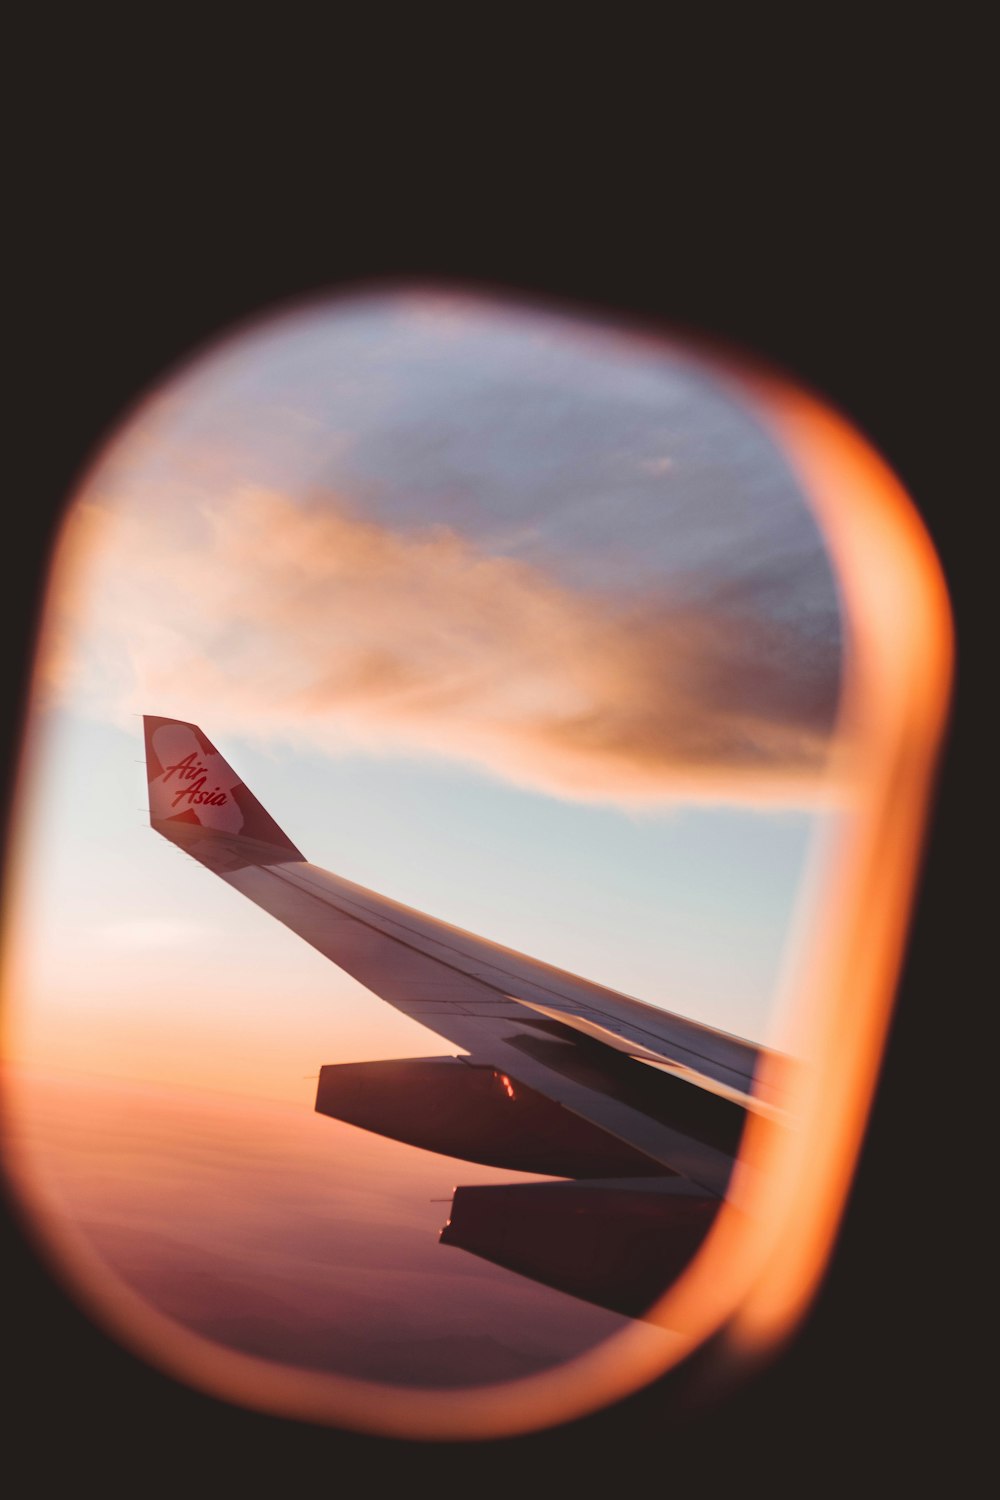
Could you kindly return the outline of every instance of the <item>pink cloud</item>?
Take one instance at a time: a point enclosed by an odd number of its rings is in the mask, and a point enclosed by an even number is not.
[[[336,497],[306,508],[278,493],[244,487],[195,515],[158,502],[114,511],[93,500],[77,505],[66,528],[42,653],[42,677],[51,690],[113,717],[152,709],[210,723],[213,733],[272,734],[334,750],[351,747],[463,759],[522,784],[565,796],[635,805],[685,796],[710,800],[809,803],[819,796],[829,749],[829,669],[816,662],[804,634],[745,600],[693,604],[669,597],[614,599],[571,589],[531,563],[485,553],[447,526],[404,532],[357,517]]]

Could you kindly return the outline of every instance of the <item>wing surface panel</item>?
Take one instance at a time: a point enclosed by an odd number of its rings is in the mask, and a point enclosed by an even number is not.
[[[381,933],[504,995],[605,1026],[618,1036],[655,1052],[660,1059],[678,1062],[718,1082],[749,1094],[760,1053],[754,1045],[596,984],[443,923],[305,862],[271,867],[272,876],[316,898],[332,910],[354,917]],[[326,953],[335,962],[341,962],[332,952]]]

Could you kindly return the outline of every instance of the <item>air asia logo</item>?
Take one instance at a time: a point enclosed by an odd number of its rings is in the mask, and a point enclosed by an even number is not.
[[[196,756],[193,751],[183,759],[172,765],[166,767],[162,778],[164,783],[169,782],[174,773],[179,773],[180,786],[174,793],[171,807],[175,809],[186,799],[188,806],[195,804],[204,804],[214,806],[224,806],[228,800],[226,795],[218,786],[206,791],[207,769]]]
[[[237,834],[244,828],[245,814],[235,797],[242,783],[221,755],[201,742],[189,725],[173,722],[158,725],[152,737],[153,755],[163,771],[149,781],[150,811],[154,820],[179,819],[188,822],[194,821],[214,831]]]

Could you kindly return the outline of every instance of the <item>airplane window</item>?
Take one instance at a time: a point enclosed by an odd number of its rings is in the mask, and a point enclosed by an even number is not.
[[[446,1437],[522,1430],[575,1415],[637,1388],[721,1328],[744,1350],[780,1336],[813,1295],[846,1190],[884,1032],[950,670],[950,619],[936,558],[908,500],[869,446],[821,402],[747,360],[618,322],[459,288],[410,285],[346,293],[270,316],[221,340],[151,393],[109,442],[68,507],[54,556],[39,641],[10,869],[5,1009],[6,1170],[53,1262],[100,1325],[176,1377],[256,1408],[369,1430]]]

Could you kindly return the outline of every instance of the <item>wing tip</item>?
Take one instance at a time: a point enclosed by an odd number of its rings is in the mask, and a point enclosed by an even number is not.
[[[301,860],[305,858],[208,738],[201,727],[189,721],[159,715],[143,714],[150,821],[153,827],[169,836],[171,828],[195,825],[208,832],[248,839],[280,851],[285,859]]]

